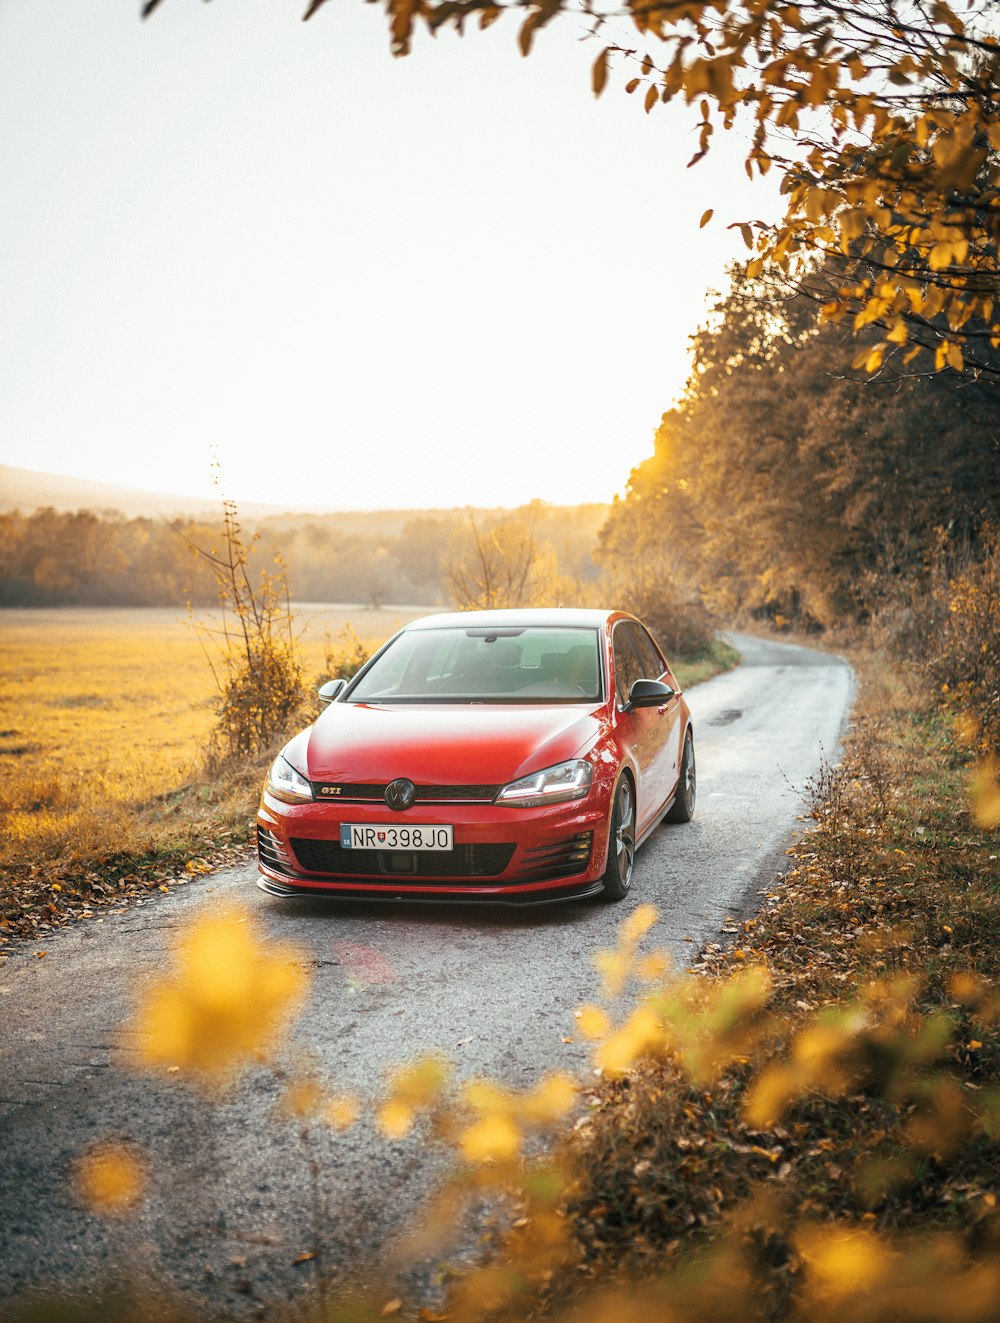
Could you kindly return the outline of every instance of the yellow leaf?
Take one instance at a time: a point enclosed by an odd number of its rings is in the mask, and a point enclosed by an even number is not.
[[[470,1126],[460,1136],[459,1147],[465,1159],[476,1163],[511,1160],[520,1153],[522,1138],[520,1130],[510,1117],[502,1115],[486,1116]]]
[[[938,242],[931,248],[928,259],[931,269],[937,271],[946,267],[952,262],[953,245],[949,242]]]
[[[845,240],[853,240],[859,238],[864,232],[866,220],[864,211],[859,207],[842,211],[836,219],[841,233]]]
[[[982,760],[974,770],[970,784],[970,794],[974,816],[978,825],[985,830],[993,830],[1000,825],[1000,760],[992,756]]]
[[[405,1103],[398,1100],[392,1099],[387,1102],[378,1110],[378,1125],[383,1134],[390,1139],[399,1139],[405,1137],[411,1130],[414,1118],[413,1109]]]
[[[282,1109],[289,1115],[302,1119],[309,1117],[315,1112],[323,1096],[322,1088],[315,1079],[301,1078],[290,1082],[282,1101]]]
[[[621,1076],[646,1052],[663,1044],[663,1028],[659,1018],[653,1008],[647,1005],[640,1005],[631,1015],[622,1027],[599,1047],[595,1055],[595,1063],[604,1073],[612,1077]]]
[[[907,343],[908,339],[908,330],[903,320],[899,318],[894,323],[887,336],[888,341],[894,344],[903,345]]]
[[[961,373],[964,369],[964,359],[961,347],[956,342],[947,342],[947,358],[948,364],[956,371]]]
[[[266,1059],[274,1050],[290,1016],[304,998],[307,982],[301,955],[289,947],[266,944],[249,912],[231,904],[206,913],[187,926],[174,944],[174,969],[148,984],[129,1029],[136,1042],[139,1062],[156,1070],[177,1066],[209,1088],[225,1085],[240,1068]]]
[[[630,961],[618,952],[606,951],[599,951],[593,957],[593,962],[596,968],[601,975],[603,984],[608,994],[616,997],[621,990],[628,978],[630,970]]]
[[[599,97],[605,88],[608,76],[610,48],[606,47],[601,52],[594,63],[592,71],[592,85],[594,96]]]
[[[94,1212],[103,1215],[119,1215],[128,1211],[141,1197],[147,1182],[146,1164],[133,1149],[120,1144],[108,1143],[96,1145],[76,1161],[74,1169],[75,1186],[78,1198]]]
[[[665,952],[657,951],[648,954],[640,960],[636,967],[635,973],[639,980],[649,983],[661,981],[669,971],[671,963]]]
[[[879,344],[872,348],[865,359],[864,370],[869,373],[874,373],[881,367],[887,345],[883,344]]]
[[[659,92],[656,86],[651,84],[647,91],[644,101],[644,108],[647,114],[649,113],[658,100]]]
[[[356,1099],[347,1095],[338,1095],[329,1099],[324,1109],[323,1117],[333,1130],[344,1130],[350,1128],[357,1120],[360,1114],[360,1107]]]
[[[544,1078],[533,1092],[527,1095],[521,1102],[521,1112],[533,1120],[544,1122],[558,1120],[570,1110],[576,1101],[577,1087],[571,1076],[555,1073]]]
[[[699,224],[699,228],[703,228],[710,221],[714,214],[714,209],[707,209],[702,215]]]
[[[621,924],[620,933],[622,941],[629,944],[637,943],[657,921],[658,913],[655,907],[649,904],[642,904]]]
[[[443,1058],[428,1054],[392,1071],[389,1080],[389,1087],[393,1099],[404,1103],[412,1109],[427,1108],[435,1102],[448,1082],[451,1069],[449,1063]]]
[[[807,1225],[795,1233],[795,1245],[805,1262],[808,1277],[815,1279],[825,1303],[846,1297],[862,1298],[861,1293],[875,1286],[891,1262],[884,1248],[871,1233],[847,1228]]]
[[[965,32],[965,27],[961,20],[944,0],[936,0],[931,9],[934,22],[948,26],[955,35],[961,37]]]
[[[581,1007],[576,1011],[575,1015],[580,1032],[588,1039],[595,1040],[606,1037],[611,1030],[611,1021],[604,1010],[594,1005],[586,1005]]]

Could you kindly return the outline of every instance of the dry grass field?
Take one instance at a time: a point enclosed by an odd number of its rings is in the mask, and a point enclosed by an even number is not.
[[[155,804],[162,812],[163,798],[196,780],[214,714],[214,681],[203,647],[183,613],[172,609],[65,609],[4,610],[0,621],[0,866],[5,869],[57,858],[78,859],[149,847],[158,825],[148,813]],[[319,678],[326,650],[344,645],[341,633],[347,623],[365,644],[375,645],[423,609],[305,606],[296,615],[306,667]],[[199,617],[212,624],[211,613]]]

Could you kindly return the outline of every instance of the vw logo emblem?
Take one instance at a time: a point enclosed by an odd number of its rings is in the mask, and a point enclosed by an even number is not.
[[[385,801],[390,808],[399,811],[407,809],[414,803],[416,796],[416,791],[412,782],[404,778],[398,778],[389,784],[385,791]]]

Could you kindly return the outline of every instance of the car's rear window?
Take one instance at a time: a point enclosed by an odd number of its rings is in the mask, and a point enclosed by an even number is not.
[[[572,702],[599,701],[602,690],[598,631],[590,627],[519,627],[446,628],[408,631],[399,636],[351,686],[344,698],[349,702]]]

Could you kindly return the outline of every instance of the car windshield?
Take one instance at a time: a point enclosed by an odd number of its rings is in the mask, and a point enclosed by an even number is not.
[[[345,696],[347,702],[370,703],[444,702],[597,702],[602,694],[598,631],[590,628],[538,626],[520,627],[452,627],[407,631],[396,638],[351,687]]]

